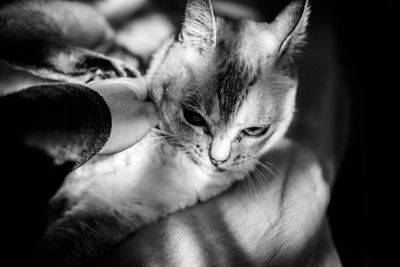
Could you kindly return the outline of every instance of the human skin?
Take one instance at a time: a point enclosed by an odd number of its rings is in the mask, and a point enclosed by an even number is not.
[[[156,126],[158,122],[158,117],[153,103],[145,100],[147,99],[147,90],[144,78],[141,77],[137,78],[118,78],[93,82],[85,85],[96,91],[102,96],[110,110],[111,114],[112,122],[111,132],[108,140],[99,153],[102,154],[112,154],[126,149],[140,141],[151,128]]]

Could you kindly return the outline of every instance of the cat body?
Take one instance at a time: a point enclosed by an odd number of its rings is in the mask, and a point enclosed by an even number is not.
[[[62,213],[49,228],[44,238],[37,259],[41,266],[80,266],[122,240],[139,227],[157,219],[215,196],[225,190],[235,181],[245,178],[258,163],[258,159],[279,141],[285,133],[293,117],[297,84],[297,77],[292,54],[303,43],[309,12],[307,1],[295,1],[285,8],[273,23],[268,24],[245,20],[232,20],[215,17],[209,0],[188,0],[183,27],[178,35],[165,42],[156,54],[146,77],[152,99],[157,106],[160,117],[159,129],[154,129],[134,147],[113,156],[98,156],[71,174],[53,200],[53,206],[63,206]]]

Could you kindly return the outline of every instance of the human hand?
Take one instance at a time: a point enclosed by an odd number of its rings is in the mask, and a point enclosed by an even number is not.
[[[88,87],[98,92],[103,97],[109,108],[111,113],[112,123],[111,132],[108,140],[99,153],[102,154],[112,154],[126,149],[140,141],[151,128],[156,126],[158,122],[158,117],[153,103],[146,101],[147,95],[147,88],[144,78],[141,77],[137,78],[117,78],[92,82],[87,84]]]

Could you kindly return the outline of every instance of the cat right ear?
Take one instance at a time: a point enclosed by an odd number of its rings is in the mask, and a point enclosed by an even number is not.
[[[294,0],[283,10],[269,26],[270,29],[277,39],[279,44],[278,53],[282,53],[283,51],[287,51],[291,53],[295,51],[297,47],[301,46],[305,43],[306,35],[306,30],[310,13],[310,9],[309,0]]]
[[[210,0],[188,0],[186,7],[184,22],[183,22],[181,30],[178,37],[180,41],[187,42],[196,47],[203,49],[207,47],[211,47],[215,46],[216,42],[216,27],[215,18]]]

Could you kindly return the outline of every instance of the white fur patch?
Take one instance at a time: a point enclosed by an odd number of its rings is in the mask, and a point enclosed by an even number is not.
[[[154,134],[150,132],[140,143],[129,149],[111,157],[99,158],[86,164],[71,174],[60,192],[71,197],[76,203],[95,203],[110,206],[122,213],[139,215],[145,221],[150,222],[161,216],[195,204],[199,198],[204,200],[227,188],[237,177],[229,172],[213,175],[207,174],[197,165],[193,162],[182,152],[177,152],[170,155],[163,153],[159,146],[154,145]]]

